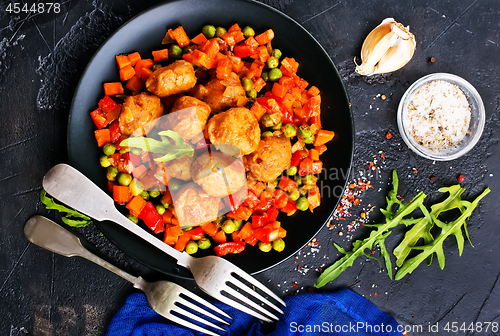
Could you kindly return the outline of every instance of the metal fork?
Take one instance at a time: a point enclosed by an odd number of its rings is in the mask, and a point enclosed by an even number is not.
[[[74,168],[65,164],[60,164],[53,167],[45,176],[43,180],[43,187],[49,194],[60,201],[97,220],[102,221],[107,220],[112,221],[132,232],[177,260],[178,264],[190,270],[197,285],[206,293],[219,300],[266,322],[270,322],[279,320],[275,313],[284,314],[280,308],[255,290],[237,278],[241,278],[273,299],[280,305],[286,306],[284,302],[270,290],[247,273],[223,258],[212,256],[194,258],[184,252],[180,252],[176,250],[129,220],[116,209],[113,199],[84,175]],[[265,307],[259,303],[265,303]]]
[[[211,335],[221,336],[220,335],[171,313],[174,312],[182,316],[187,317],[222,331],[224,330],[206,319],[196,315],[177,304],[181,304],[197,312],[208,316],[217,321],[227,325],[230,324],[203,307],[196,305],[182,297],[181,295],[185,296],[193,300],[230,319],[232,318],[221,310],[197,295],[172,282],[166,281],[147,282],[141,277],[135,277],[98,257],[83,247],[79,238],[53,221],[41,216],[34,216],[25,223],[24,233],[27,239],[38,246],[67,257],[79,256],[91,261],[107,269],[132,283],[134,287],[144,292],[151,307],[159,314],[172,321],[189,328]]]

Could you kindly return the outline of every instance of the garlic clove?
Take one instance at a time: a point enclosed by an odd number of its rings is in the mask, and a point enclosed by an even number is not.
[[[361,65],[356,64],[356,71],[362,75],[371,75],[391,72],[399,69],[406,64],[412,57],[416,46],[416,42],[413,34],[409,32],[409,28],[397,22],[392,18],[387,18],[378,26],[370,32],[363,44],[361,52]]]

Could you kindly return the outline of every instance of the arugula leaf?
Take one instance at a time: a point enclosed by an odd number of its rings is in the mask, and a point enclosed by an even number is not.
[[[177,132],[169,130],[158,132],[161,138],[161,142],[153,138],[138,136],[140,137],[131,137],[124,140],[119,145],[123,146],[139,148],[144,151],[151,152],[157,154],[165,154],[162,156],[153,160],[160,162],[167,162],[179,158],[184,155],[193,156],[194,150],[190,145],[185,143],[181,136]],[[171,138],[174,142],[172,145],[171,141],[167,138]]]
[[[67,214],[61,218],[63,222],[70,226],[77,227],[83,227],[88,225],[93,222],[91,218],[73,209],[68,208],[62,205],[56,203],[52,198],[48,197],[46,192],[43,188],[40,194],[40,199],[47,209],[52,210],[56,210],[62,213]]]
[[[396,171],[393,171],[393,190],[391,190],[386,198],[387,202],[387,209],[380,209],[386,218],[385,223],[368,225],[377,229],[372,230],[368,238],[362,240],[358,240],[353,243],[353,247],[351,251],[347,252],[335,244],[338,250],[345,255],[332,265],[325,269],[315,283],[315,287],[318,288],[337,278],[342,272],[352,265],[357,258],[361,256],[369,256],[364,252],[367,248],[371,250],[377,244],[381,249],[381,254],[384,259],[390,277],[392,278],[392,264],[390,259],[390,255],[385,246],[385,238],[390,234],[389,230],[398,225],[404,220],[404,217],[412,213],[416,208],[421,206],[426,195],[421,191],[409,204],[404,204],[397,199],[398,179]],[[392,209],[396,203],[398,206],[397,211]]]
[[[407,274],[412,272],[419,264],[429,256],[436,253],[441,270],[445,265],[445,260],[443,248],[444,239],[453,234],[456,238],[460,256],[463,253],[464,239],[462,232],[462,227],[466,228],[466,221],[470,216],[472,212],[477,206],[479,201],[491,191],[487,188],[472,202],[465,201],[463,200],[459,201],[461,207],[463,207],[461,215],[456,220],[449,223],[445,223],[437,219],[437,215],[430,214],[437,227],[441,228],[441,232],[433,241],[422,246],[413,247],[413,249],[423,250],[418,255],[410,259],[406,260],[396,274],[395,279],[399,280]],[[455,186],[448,188],[449,190]],[[450,191],[450,196],[452,195]]]

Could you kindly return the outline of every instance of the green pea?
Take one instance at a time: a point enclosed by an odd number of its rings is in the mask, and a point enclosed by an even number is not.
[[[266,63],[268,68],[271,69],[277,68],[279,64],[279,60],[276,57],[272,56],[268,58]]]
[[[120,149],[120,154],[125,154],[129,152],[130,150],[131,149],[127,147],[125,148]]]
[[[215,26],[211,25],[206,25],[202,27],[202,32],[208,40],[214,37],[216,33],[216,29]]]
[[[231,234],[232,233],[236,230],[236,226],[234,222],[231,220],[229,219],[224,221],[221,227],[223,231],[227,234]]]
[[[147,201],[148,199],[149,201],[150,196],[148,192],[149,191],[145,191],[145,190],[143,191],[139,194],[143,199]]]
[[[296,177],[295,175],[295,180],[299,186],[302,184],[302,180],[300,176],[298,174]]]
[[[299,199],[300,195],[300,193],[298,189],[296,188],[294,188],[290,191],[289,196],[290,200],[295,201]]]
[[[216,224],[220,225],[225,221],[226,217],[227,216],[222,215],[220,216],[218,216],[215,221],[216,223]]]
[[[163,215],[164,214],[166,210],[164,206],[161,204],[157,204],[155,207],[157,211],[160,215]]]
[[[296,174],[297,174],[298,170],[297,166],[292,166],[287,170],[287,174],[288,176],[292,176]]]
[[[142,150],[139,148],[132,148],[131,152],[136,155],[140,155],[142,154]]]
[[[279,239],[277,240],[272,242],[273,248],[275,250],[279,252],[281,252],[283,251],[285,247],[285,243],[283,239]]]
[[[248,37],[256,35],[255,34],[255,32],[253,28],[249,26],[247,26],[242,29],[242,31],[243,35],[248,38]]]
[[[186,232],[191,230],[195,227],[191,226],[187,226],[189,227],[183,227],[182,230]]]
[[[309,185],[314,184],[313,177],[315,177],[311,174],[307,174],[309,175],[304,176],[302,180],[305,185]]]
[[[186,253],[192,255],[190,254],[195,254],[198,250],[198,244],[194,241],[190,241],[186,244],[185,249],[185,251]]]
[[[271,117],[268,113],[265,113],[261,118],[260,120],[263,126],[267,128],[274,126],[274,123]]]
[[[115,167],[111,166],[107,168],[107,172],[106,176],[108,181],[115,181],[117,177],[118,173],[118,169]]]
[[[272,137],[273,135],[274,134],[270,131],[266,131],[262,133],[262,137],[265,138]]]
[[[138,218],[133,216],[129,214],[128,216],[127,214],[127,218],[131,221],[136,224],[138,224],[139,220]]]
[[[297,133],[297,131],[296,126],[290,123],[289,123],[285,125],[284,129],[284,133],[286,137],[290,138],[294,137]]]
[[[312,144],[314,142],[315,138],[315,137],[316,136],[312,135],[306,138],[303,139],[304,143],[308,144]]]
[[[130,174],[126,173],[119,173],[117,177],[118,184],[122,185],[123,186],[128,186],[132,181],[132,177]]]
[[[155,198],[159,196],[160,196],[161,192],[156,188],[153,189],[149,191],[149,195],[151,198]]]
[[[112,143],[106,143],[103,147],[103,151],[105,155],[109,156],[115,153],[116,148],[114,144]]]
[[[274,130],[280,130],[282,127],[282,121],[280,121],[271,128]]]
[[[100,165],[105,168],[109,167],[111,164],[111,163],[108,156],[104,155],[103,154],[100,158]]]
[[[271,56],[276,58],[279,59],[281,58],[282,54],[281,50],[277,49],[273,49],[271,53]]]
[[[249,91],[249,90],[253,89],[253,83],[251,79],[249,78],[243,78],[242,81],[242,85],[245,91]]]
[[[258,245],[260,251],[261,250],[263,252],[268,252],[272,250],[272,245],[271,243],[267,244],[261,241],[260,241]]]
[[[168,183],[168,188],[173,191],[177,191],[183,185],[183,181],[180,181],[182,180],[172,178]]]
[[[188,45],[182,48],[182,54],[186,54],[190,52],[191,51],[191,47],[192,46]]]
[[[215,35],[216,37],[220,37],[226,33],[228,31],[225,28],[221,27],[217,27],[215,31]]]
[[[246,95],[250,98],[254,99],[257,98],[257,91],[256,89],[252,89],[248,91],[246,91]]]
[[[302,196],[306,196],[308,192],[308,189],[305,185],[301,187],[300,186],[299,191]]]
[[[236,228],[235,232],[236,231],[241,229],[243,225],[243,221],[241,220],[233,220],[234,223],[236,227]]]
[[[308,125],[300,125],[298,131],[298,135],[305,139],[306,138],[310,137],[312,133]]]
[[[269,80],[272,81],[277,81],[282,77],[282,73],[280,69],[276,68],[269,70]]]
[[[309,204],[307,198],[303,197],[301,197],[297,200],[296,205],[297,209],[303,211],[307,210],[309,206]]]
[[[198,248],[204,250],[210,248],[211,244],[210,240],[207,238],[201,238],[198,242]]]
[[[261,75],[261,77],[266,83],[269,79],[269,73],[267,71],[263,71]]]
[[[168,208],[170,205],[168,203],[164,202],[163,198],[161,201],[160,200],[162,206],[166,209],[168,209]]]
[[[162,67],[162,65],[158,63],[156,64],[155,64],[151,67],[151,71],[153,72]]]
[[[176,58],[180,58],[182,54],[182,49],[179,45],[175,44],[171,44],[169,48],[169,57]]]

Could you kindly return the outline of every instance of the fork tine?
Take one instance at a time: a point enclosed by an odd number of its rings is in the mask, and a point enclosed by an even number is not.
[[[241,304],[233,299],[223,296],[220,292],[218,293],[213,293],[212,296],[222,302],[248,314],[266,322],[273,322],[273,321],[264,315],[247,307],[242,304]],[[228,292],[232,288],[225,286],[223,290]],[[242,299],[243,303],[244,302],[248,301],[247,297]]]
[[[279,308],[271,302],[255,291],[250,288],[242,282],[235,278],[231,280],[231,284],[232,282],[237,287],[243,290],[248,294],[256,298],[264,303],[277,311],[281,314],[285,313]]]
[[[168,319],[184,327],[186,327],[206,334],[214,336],[220,336],[222,335],[213,332],[203,327],[197,325],[193,323],[178,317],[174,315],[170,315],[169,317],[168,315]]]
[[[284,306],[286,306],[285,302],[281,299],[269,289],[254,278],[247,273],[239,269],[235,266],[235,268],[239,271],[237,272],[232,271],[234,273],[241,277],[245,280],[250,283],[257,288],[261,290],[280,303]]]
[[[177,302],[178,302],[193,310],[197,312],[205,315],[219,322],[229,325],[231,323],[229,323],[217,316],[212,313],[203,307],[198,306],[187,300],[181,297],[180,296],[177,300]],[[210,305],[207,301],[206,304]],[[212,307],[216,308],[215,306]]]
[[[269,317],[277,321],[279,320],[279,318],[256,303],[243,295],[237,291],[229,287],[224,289],[227,293],[244,302],[248,305]]]
[[[170,309],[170,312],[175,312],[182,315],[184,317],[186,317],[204,324],[216,329],[223,331],[226,331],[222,328],[221,328],[215,324],[207,320],[206,319],[196,315],[187,310],[183,307],[175,305],[175,306]],[[188,322],[190,321],[185,320]]]

